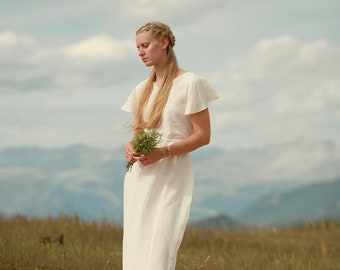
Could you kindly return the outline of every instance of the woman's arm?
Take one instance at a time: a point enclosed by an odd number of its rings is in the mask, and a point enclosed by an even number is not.
[[[170,148],[170,156],[186,154],[202,146],[206,145],[210,142],[210,138],[211,132],[209,111],[208,108],[197,113],[189,115],[192,122],[194,131],[193,134],[182,140],[172,144]],[[149,165],[154,163],[163,158],[167,157],[169,153],[166,147],[157,149],[160,150],[151,153],[139,156],[133,156],[134,161],[139,160],[144,165]]]
[[[205,145],[209,144],[210,140],[211,132],[210,119],[209,112],[208,108],[195,114],[191,114],[190,117],[194,130],[193,134],[182,140],[175,143],[171,145],[170,151],[170,155],[179,155],[187,153],[193,151],[198,148]]]

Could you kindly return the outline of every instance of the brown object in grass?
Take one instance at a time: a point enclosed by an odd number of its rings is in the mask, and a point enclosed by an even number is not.
[[[42,237],[40,241],[40,243],[44,244],[48,244],[54,242],[59,243],[59,245],[63,245],[64,243],[64,236],[63,234],[59,234],[61,235],[56,239],[53,240],[52,237],[48,236]]]

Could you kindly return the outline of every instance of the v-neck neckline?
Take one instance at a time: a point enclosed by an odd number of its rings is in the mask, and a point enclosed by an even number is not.
[[[180,74],[174,78],[173,83],[178,79],[185,75],[191,73],[188,71],[186,71]],[[160,88],[156,83],[156,82],[153,83],[154,87],[156,87],[157,89],[161,89]]]

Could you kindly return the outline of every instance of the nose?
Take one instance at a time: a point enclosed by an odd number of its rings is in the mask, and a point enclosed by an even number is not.
[[[140,56],[144,55],[144,52],[142,48],[141,47],[138,51],[138,55]]]

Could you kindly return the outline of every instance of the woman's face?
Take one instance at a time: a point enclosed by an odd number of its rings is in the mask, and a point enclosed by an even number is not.
[[[136,43],[138,51],[138,55],[139,55],[146,66],[157,66],[161,64],[163,59],[166,54],[166,50],[164,50],[164,42],[160,41],[153,37],[148,33],[147,32],[143,32],[136,35]]]

